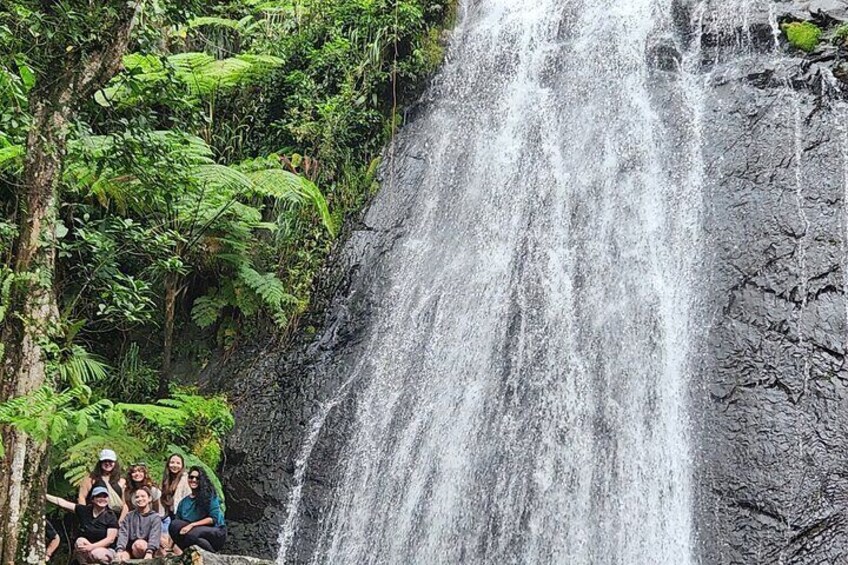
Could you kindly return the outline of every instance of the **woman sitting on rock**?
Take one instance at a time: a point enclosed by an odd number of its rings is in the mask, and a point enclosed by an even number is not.
[[[74,544],[74,556],[83,563],[94,563],[107,564],[112,562],[115,552],[111,548],[118,535],[118,519],[116,515],[109,507],[109,492],[105,487],[95,486],[91,491],[90,496],[91,502],[86,505],[73,503],[55,496],[47,495],[48,502],[52,503],[70,512],[74,512],[79,522],[79,535]]]
[[[102,449],[99,454],[99,460],[90,473],[80,484],[77,503],[81,505],[87,504],[94,487],[100,486],[106,489],[109,497],[109,507],[119,516],[123,516],[126,510],[123,498],[123,490],[127,484],[121,476],[120,467],[117,461],[117,454],[112,449]]]
[[[195,544],[205,550],[215,552],[220,550],[226,541],[227,531],[224,521],[224,517],[220,507],[220,502],[207,476],[200,467],[192,466],[188,474],[188,484],[191,490],[190,494],[180,502],[175,513],[175,517],[169,527],[169,534],[178,548],[182,551]]]
[[[137,463],[129,466],[124,494],[125,512],[121,519],[125,516],[129,509],[133,507],[133,503],[136,491],[143,487],[148,488],[148,493],[151,499],[151,508],[161,516],[160,505],[161,491],[155,485],[152,479],[150,478],[146,464],[142,463]]]
[[[172,549],[173,543],[168,533],[168,529],[174,514],[182,499],[189,495],[191,491],[188,485],[184,459],[179,453],[168,456],[163,474],[160,502],[163,516],[161,548],[167,551]]]
[[[160,515],[151,508],[152,498],[149,488],[144,485],[135,490],[134,501],[135,509],[127,513],[126,517],[121,521],[119,531],[117,543],[117,560],[121,562],[131,559],[152,559],[160,547],[161,527],[162,523]]]

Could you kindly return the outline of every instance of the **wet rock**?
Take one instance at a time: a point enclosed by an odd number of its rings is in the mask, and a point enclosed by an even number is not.
[[[313,311],[302,321],[301,328],[314,327],[319,331],[298,333],[293,342],[281,344],[271,341],[240,350],[236,355],[209,366],[204,377],[210,388],[226,391],[234,406],[236,426],[227,439],[221,477],[227,496],[228,551],[276,559],[301,452],[312,423],[328,400],[334,398],[348,374],[343,369],[330,373],[322,369],[326,358],[357,345],[365,333],[359,330],[368,318],[385,278],[376,259],[394,245],[403,229],[403,220],[413,200],[422,196],[417,188],[429,165],[423,158],[398,159],[398,169],[393,173],[405,180],[396,190],[380,192],[362,215],[348,224],[339,239],[340,244],[319,279],[323,285],[316,290]],[[300,528],[288,561],[295,563],[307,562],[319,530],[321,502],[333,487],[329,476],[336,465],[336,451],[351,419],[352,402],[340,401],[324,420],[319,439],[309,455],[309,467],[305,470]],[[415,155],[424,153],[421,147],[412,146],[408,140],[417,138],[415,121],[396,138],[395,145],[387,149],[386,161],[392,159],[392,153]]]
[[[749,61],[744,73],[738,67],[712,83],[706,110],[711,124],[705,145],[710,178],[705,226],[711,235],[709,245],[713,258],[709,300],[716,305],[716,316],[704,354],[703,385],[698,388],[702,451],[697,476],[699,505],[696,514],[704,564],[837,563],[848,562],[848,474],[844,470],[848,461],[848,370],[844,365],[845,337],[848,327],[844,281],[845,217],[843,112],[836,93],[820,86],[827,83],[827,62],[786,67],[774,66],[774,56]]]
[[[848,64],[831,48],[778,61],[770,53],[775,47],[771,18],[811,18],[812,2],[774,2],[772,13],[765,1],[751,3],[747,29],[740,28],[740,19],[705,13],[705,29],[727,30],[706,33],[705,71],[711,75],[704,103],[706,184],[703,221],[709,258],[702,276],[709,334],[700,356],[700,377],[693,385],[693,419],[696,423],[695,515],[700,561],[705,564],[815,564],[848,562],[848,370],[844,362],[848,324],[845,290],[845,211],[843,114],[829,76],[848,77]],[[405,181],[397,190],[381,193],[366,214],[353,223],[327,271],[315,313],[302,325],[320,329],[284,347],[272,342],[249,349],[210,370],[209,379],[228,392],[236,407],[237,427],[228,440],[222,478],[226,487],[231,551],[275,557],[304,442],[313,421],[346,377],[345,372],[321,373],[321,361],[333,353],[358,345],[357,321],[372,312],[375,292],[384,282],[375,260],[402,234],[404,215],[417,195],[417,183],[429,165],[424,159],[403,159]],[[304,562],[320,532],[322,502],[333,489],[334,445],[344,436],[354,405],[342,398],[328,415],[305,470],[301,522],[289,562]],[[670,69],[680,57],[670,45],[659,45],[649,52],[659,69]],[[411,154],[423,153],[401,135],[394,150]],[[693,3],[680,2],[677,19],[694,19]],[[746,57],[727,62],[726,50],[747,45]],[[815,13],[838,18],[838,6],[817,5]]]
[[[219,554],[208,552],[198,547],[194,546],[187,550],[183,555],[163,558],[155,558],[151,560],[133,559],[122,562],[127,564],[148,565],[275,565],[272,561],[237,555],[233,555]]]
[[[190,561],[191,565],[274,565],[272,561],[249,557],[242,556],[211,553],[195,547],[191,550]]]
[[[817,16],[831,19],[840,22],[844,22],[848,21],[848,2],[841,0],[812,0],[807,9],[812,16]]]

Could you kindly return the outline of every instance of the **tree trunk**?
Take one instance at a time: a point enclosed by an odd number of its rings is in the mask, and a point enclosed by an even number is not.
[[[69,124],[80,101],[89,97],[116,73],[124,53],[141,4],[121,3],[124,10],[104,36],[108,38],[100,50],[83,54],[74,61],[70,57],[60,73],[39,78],[45,80],[30,92],[29,109],[32,115],[32,125],[27,138],[26,157],[20,195],[19,237],[16,243],[13,268],[14,288],[0,334],[6,355],[0,361],[0,402],[28,394],[50,382],[47,376],[44,346],[59,334],[57,299],[53,286],[53,274],[55,267],[55,222],[57,191],[64,159]],[[47,445],[12,427],[0,427],[5,453],[0,460],[0,565],[15,565],[44,562],[44,505],[47,476]]]
[[[62,91],[53,100],[39,101],[33,103],[33,125],[28,136],[23,182],[25,208],[14,263],[15,290],[11,302],[10,314],[1,334],[6,353],[0,378],[0,401],[28,394],[44,385],[46,381],[43,346],[45,341],[56,336],[58,311],[52,285],[52,275],[55,264],[55,208],[56,190],[67,133],[68,91]],[[2,431],[6,453],[0,464],[0,558],[4,565],[37,562],[44,549],[43,497],[46,486],[46,446],[15,429],[5,427]]]
[[[158,395],[159,398],[164,398],[168,395],[168,391],[171,378],[172,366],[171,368],[176,300],[178,292],[178,274],[168,273],[165,278],[164,285],[165,294],[164,303],[164,330],[163,343],[162,366],[159,380]]]

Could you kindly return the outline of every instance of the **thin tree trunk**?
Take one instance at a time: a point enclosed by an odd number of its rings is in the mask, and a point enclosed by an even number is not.
[[[165,292],[164,305],[164,329],[163,344],[162,365],[160,375],[158,391],[158,398],[164,398],[167,396],[172,372],[172,356],[175,312],[176,300],[178,292],[178,275],[174,274],[169,274],[165,276],[164,287]]]
[[[108,38],[100,50],[82,54],[75,60],[68,58],[63,67],[30,92],[29,109],[32,115],[32,125],[27,138],[26,156],[20,196],[19,237],[16,243],[13,269],[14,289],[0,333],[6,354],[0,362],[0,402],[28,394],[49,383],[44,346],[54,339],[59,331],[57,299],[53,286],[53,274],[55,267],[55,227],[58,185],[64,160],[69,123],[74,118],[77,105],[103,86],[117,72],[141,4],[120,3],[124,10],[103,36]],[[14,428],[0,427],[5,453],[0,460],[0,565],[14,565],[44,563],[44,505],[47,475],[47,445]]]

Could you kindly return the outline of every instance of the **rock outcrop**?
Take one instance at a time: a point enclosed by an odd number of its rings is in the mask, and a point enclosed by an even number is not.
[[[845,57],[845,48],[824,44],[808,56],[784,44],[777,49],[766,36],[766,44],[752,45],[736,58],[717,54],[714,40],[704,54],[711,64],[705,148],[710,180],[705,202],[710,260],[704,293],[712,305],[709,338],[703,349],[701,381],[693,387],[700,430],[697,519],[705,563],[740,564],[790,563],[795,564],[843,563],[848,559],[848,472],[848,372],[844,364],[846,341],[846,175],[848,143],[843,85],[832,79]],[[778,17],[845,19],[845,1],[776,3]]]

